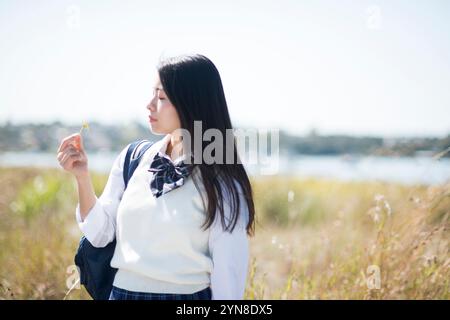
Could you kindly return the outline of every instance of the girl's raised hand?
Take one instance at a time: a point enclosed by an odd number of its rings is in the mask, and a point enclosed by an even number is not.
[[[88,161],[86,153],[84,148],[83,139],[80,133],[76,133],[67,137],[62,140],[57,152],[57,159],[61,167],[65,170],[71,173],[77,177],[89,174],[88,173]]]

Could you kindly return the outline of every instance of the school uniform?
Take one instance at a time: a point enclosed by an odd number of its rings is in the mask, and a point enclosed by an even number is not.
[[[167,145],[172,135],[168,134],[153,144],[144,154],[126,188],[122,176],[125,156],[128,146],[123,149],[115,160],[102,195],[98,198],[84,221],[81,220],[79,202],[76,208],[76,220],[85,237],[96,247],[104,247],[116,238],[117,242],[110,267],[117,268],[110,299],[243,299],[248,268],[249,246],[245,227],[249,220],[248,209],[242,191],[238,185],[241,207],[238,221],[232,233],[224,231],[219,214],[210,228],[204,231],[201,227],[206,216],[206,212],[202,204],[201,195],[207,200],[203,184],[199,183],[200,193],[196,188],[192,176],[198,177],[197,181],[201,181],[199,168],[195,167],[188,175],[182,172],[184,156],[172,161],[166,154]],[[231,216],[230,204],[231,198],[223,187],[224,201],[224,211],[227,224]],[[170,175],[161,168],[172,167],[173,179],[168,182],[163,180]]]

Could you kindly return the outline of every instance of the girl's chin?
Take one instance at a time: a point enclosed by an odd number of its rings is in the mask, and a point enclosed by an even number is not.
[[[158,135],[162,135],[167,133],[162,132],[154,127],[155,126],[150,125],[150,130],[153,134]]]

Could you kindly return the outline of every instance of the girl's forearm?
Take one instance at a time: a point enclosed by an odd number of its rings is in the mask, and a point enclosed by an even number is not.
[[[91,179],[89,173],[81,176],[76,176],[78,190],[80,209],[80,213],[82,221],[84,221],[90,211],[94,206],[96,202],[96,197]]]

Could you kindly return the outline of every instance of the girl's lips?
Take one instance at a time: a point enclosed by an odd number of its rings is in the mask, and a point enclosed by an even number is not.
[[[149,115],[149,119],[152,123],[153,122],[158,120],[154,118],[150,116]]]

